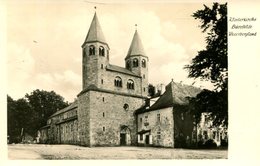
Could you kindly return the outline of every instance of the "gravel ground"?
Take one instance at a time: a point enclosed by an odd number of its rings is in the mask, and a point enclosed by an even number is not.
[[[199,150],[181,149],[165,148],[143,147],[92,147],[92,148],[70,145],[47,145],[31,144],[33,145],[25,144],[18,144],[14,145],[8,145],[8,155],[9,159],[48,159],[50,160],[55,159],[59,160],[60,159],[72,159],[70,160],[77,159],[227,159],[228,151],[226,150]]]

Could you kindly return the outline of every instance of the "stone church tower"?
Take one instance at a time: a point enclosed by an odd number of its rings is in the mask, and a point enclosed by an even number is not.
[[[125,64],[126,68],[142,77],[142,94],[143,96],[147,96],[148,94],[148,58],[145,54],[141,40],[137,31],[138,30],[136,30],[133,38],[129,49],[127,55],[125,59]]]
[[[110,64],[109,61],[109,46],[105,39],[96,13],[95,13],[85,40],[82,46],[82,75],[83,83],[82,90],[78,95],[77,105],[78,129],[79,144],[86,146],[100,146],[123,145],[132,145],[137,143],[137,139],[136,120],[134,115],[134,111],[143,106],[148,93],[148,58],[145,53],[138,32],[136,30],[126,57],[125,59],[126,67],[122,67]]]
[[[84,42],[82,45],[82,67],[83,79],[82,77],[83,83],[83,90],[92,84],[97,85],[95,86],[100,87],[102,82],[102,77],[105,66],[107,66],[109,62],[109,47],[106,41],[99,22],[96,13],[95,13],[91,24],[88,33]]]

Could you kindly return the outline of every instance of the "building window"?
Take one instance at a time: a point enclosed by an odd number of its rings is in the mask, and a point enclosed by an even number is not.
[[[129,79],[127,82],[127,89],[134,89],[134,81]]]
[[[157,114],[157,121],[160,122],[160,114]]]
[[[103,127],[103,131],[105,131],[105,127]]]
[[[161,132],[160,127],[157,132],[157,138],[158,140],[161,139]]]
[[[101,84],[103,84],[103,79],[101,79]]]
[[[47,122],[47,124],[51,124],[52,119],[49,119]]]
[[[126,68],[129,69],[130,69],[130,63],[131,63],[129,59],[126,63]]]
[[[185,114],[181,113],[181,120],[184,120],[184,115]]]
[[[146,68],[144,67],[146,67],[146,62],[143,58],[142,61],[142,67]]]
[[[105,113],[103,111],[103,117],[105,117]]]
[[[145,79],[145,74],[143,74],[143,79]]]
[[[125,111],[128,111],[129,107],[129,105],[128,104],[124,104],[123,108],[124,108]]]
[[[117,76],[114,81],[114,85],[117,87],[122,87],[122,79],[121,78]]]
[[[139,63],[137,58],[136,57],[133,61],[133,67],[138,67],[139,66],[138,63]]]
[[[143,134],[140,134],[140,141],[143,141]]]
[[[104,102],[104,97],[102,97],[102,101]]]
[[[101,69],[103,69],[103,64],[101,64]]]
[[[142,118],[140,118],[140,123],[142,123]]]
[[[207,140],[208,138],[208,133],[209,132],[205,131],[203,133],[205,139]]]
[[[144,126],[149,126],[148,117],[148,115],[146,115],[145,118]]]
[[[105,51],[104,47],[100,46],[99,49],[99,55],[101,56],[105,56]]]
[[[145,88],[143,88],[144,93],[145,92]]]
[[[95,46],[91,45],[90,47],[89,45],[89,55],[95,55]]]

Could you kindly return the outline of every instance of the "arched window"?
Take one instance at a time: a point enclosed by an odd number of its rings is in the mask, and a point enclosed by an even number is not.
[[[142,59],[142,67],[146,68],[144,67],[146,67],[146,63],[145,59]]]
[[[91,45],[90,47],[89,45],[89,55],[95,55],[95,46]]]
[[[117,76],[114,81],[114,85],[117,87],[122,87],[122,79],[121,78]]]
[[[105,56],[105,51],[104,47],[100,46],[99,49],[99,55],[101,56]]]
[[[126,68],[129,69],[130,69],[130,63],[131,63],[129,59],[126,63]]]
[[[134,89],[134,81],[130,79],[127,81],[127,89]]]
[[[133,67],[138,67],[138,59],[136,57],[133,61]]]

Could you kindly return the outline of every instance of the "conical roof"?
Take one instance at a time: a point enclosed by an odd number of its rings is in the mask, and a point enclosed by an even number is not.
[[[145,54],[141,40],[137,31],[138,30],[136,30],[133,38],[129,49],[126,57],[127,58],[131,56],[137,55],[141,55],[145,56]]]
[[[98,20],[97,14],[95,13],[90,26],[89,30],[84,43],[93,42],[98,42],[96,41],[100,42],[105,43],[107,44],[102,30],[100,24]]]

